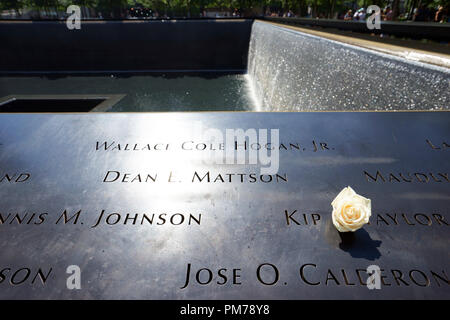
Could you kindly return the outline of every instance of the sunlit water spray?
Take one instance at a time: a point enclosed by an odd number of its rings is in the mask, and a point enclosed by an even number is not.
[[[251,74],[246,73],[244,77],[245,81],[245,87],[250,100],[252,104],[252,106],[251,110],[254,111],[263,111],[262,107],[262,103],[260,91],[258,84],[253,78]]]
[[[277,26],[265,22],[255,21],[252,26],[248,57],[248,71],[247,80],[253,100],[257,101],[257,111],[330,111],[341,110],[345,111],[362,110],[448,110],[450,74],[447,68],[440,67],[414,62],[409,60],[338,42]]]

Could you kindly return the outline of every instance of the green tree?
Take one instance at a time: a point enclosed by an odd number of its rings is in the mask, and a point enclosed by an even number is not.
[[[19,0],[1,0],[0,5],[0,9],[5,10],[15,10],[18,15],[20,15],[20,11],[19,11],[23,6],[24,5],[23,1]]]

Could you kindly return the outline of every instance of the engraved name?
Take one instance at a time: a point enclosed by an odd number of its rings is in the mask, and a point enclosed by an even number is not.
[[[325,285],[326,286],[366,286],[367,276],[366,269],[355,269],[351,270],[339,269],[326,269],[318,272],[318,266],[313,263],[308,263],[301,266],[299,270],[300,278],[304,284],[311,286]],[[381,273],[380,278],[382,286],[412,286],[427,287],[432,285],[440,287],[450,285],[449,278],[444,270],[428,270],[428,272],[422,270],[416,269],[405,270],[393,269],[388,270],[380,269]]]
[[[188,225],[201,225],[203,215],[200,213],[182,213],[178,212],[170,213],[166,212],[156,213],[120,213],[116,211],[110,212],[103,210],[95,217],[95,221],[92,223],[91,228],[95,228],[100,225],[107,225],[111,226],[118,225],[151,225],[156,226],[171,225],[175,226]],[[49,213],[36,213],[26,212],[22,213],[12,212],[0,212],[0,225],[40,225],[48,221],[51,216]],[[53,222],[58,225],[83,225],[84,216],[89,217],[83,210],[65,210],[53,218]]]
[[[259,149],[273,150],[277,149],[281,151],[310,151],[314,152],[321,151],[327,151],[334,150],[334,148],[329,146],[329,143],[321,141],[311,140],[313,141],[307,143],[291,142],[282,142],[278,144],[267,143],[263,144],[257,142],[253,143],[250,143],[246,141],[242,143],[234,142],[233,149],[236,150],[261,150]],[[97,141],[95,145],[95,150],[98,151],[167,151],[171,149],[171,145],[168,143],[124,143],[113,141]],[[192,151],[200,151],[207,150],[211,151],[218,150],[225,150],[225,143],[215,143],[197,142],[192,140],[183,142],[178,146],[181,150]]]
[[[354,287],[361,286],[366,287],[368,275],[366,268],[345,269],[343,268],[320,268],[316,263],[304,263],[297,270],[297,274],[301,282],[293,285],[322,286],[347,286]],[[449,279],[445,270],[441,269],[430,269],[426,271],[415,268],[403,270],[393,268],[388,270],[380,268],[380,281],[382,286],[397,287],[407,287],[411,286],[424,287],[434,286],[443,287],[450,285]],[[192,263],[188,263],[185,270],[181,275],[184,279],[179,289],[182,290],[190,286],[222,286],[228,284],[234,286],[240,286],[244,281],[242,268],[220,267],[213,268],[205,266],[199,266],[193,267]],[[287,285],[286,278],[279,267],[271,263],[265,263],[258,265],[255,269],[253,278],[264,286]]]
[[[0,174],[0,183],[22,183],[27,181],[30,179],[31,175],[30,173],[3,173],[5,174]]]
[[[25,267],[17,268],[9,267],[5,267],[0,269],[0,285],[4,284],[8,284],[12,286],[16,286],[21,285],[26,283],[34,285],[35,284],[40,284],[44,285],[48,280],[52,274],[53,268],[48,268],[50,269],[44,271],[41,267],[34,271],[33,268]]]
[[[288,142],[276,144],[269,143],[263,144],[257,142],[253,143],[250,143],[246,141],[239,143],[236,140],[233,145],[233,149],[237,151],[240,150],[261,150],[259,149],[273,150],[277,149],[281,151],[310,151],[314,152],[321,151],[328,151],[333,150],[336,148],[330,147],[328,143],[312,140],[310,143],[306,144],[295,142]],[[225,144],[223,143],[214,144],[201,142],[190,141],[186,141],[181,144],[181,150],[195,150],[200,151],[207,150],[211,151],[220,150],[225,150]]]
[[[99,224],[112,225],[157,225],[155,226],[170,225],[176,226],[185,225],[201,225],[202,215],[201,213],[197,214],[171,213],[161,213],[157,214],[153,213],[128,213],[124,214],[116,212],[108,213],[103,209],[91,228],[96,228]]]
[[[450,149],[450,145],[446,142],[443,142],[439,144],[435,145],[430,139],[426,139],[426,142],[431,149],[436,150],[443,150]]]
[[[230,182],[246,183],[244,182],[253,183],[259,182],[266,183],[270,183],[274,182],[277,183],[288,182],[287,173],[270,175],[251,173],[247,174],[243,173],[212,173],[209,171],[200,173],[196,171],[193,176],[191,182],[222,183],[232,183]]]
[[[187,181],[191,183],[279,183],[288,182],[288,178],[286,173],[282,174],[273,174],[273,175],[253,173],[216,173],[208,171],[203,172],[195,171]],[[160,181],[165,181],[170,183],[175,182],[182,182],[181,180],[177,180],[172,172],[168,173],[167,178],[160,178],[157,172],[145,173],[134,173],[115,171],[109,170],[104,176],[102,182],[105,183],[154,183]]]
[[[387,183],[385,182],[396,183],[405,182],[409,183],[413,182],[418,183],[423,183],[436,182],[434,183],[450,182],[449,180],[448,173],[417,172],[413,173],[406,172],[406,173],[397,172],[395,173],[383,173],[378,170],[375,173],[364,170],[363,172],[367,182],[378,182]]]
[[[154,144],[148,143],[144,144],[134,143],[118,143],[114,141],[110,142],[104,141],[106,142],[98,142],[97,140],[95,150],[98,151],[102,150],[105,151],[152,151],[150,150],[158,151],[169,150],[169,144],[165,143],[152,143]]]
[[[397,213],[394,212],[390,213],[373,213],[368,225],[385,226],[397,226],[401,225],[418,226],[449,226],[448,222],[442,214],[438,213]],[[320,214],[316,213],[302,213],[296,209],[297,210],[284,210],[284,215],[286,226],[314,226],[320,224],[322,220]]]

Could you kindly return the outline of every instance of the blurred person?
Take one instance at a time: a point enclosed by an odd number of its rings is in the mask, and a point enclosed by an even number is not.
[[[364,21],[366,17],[366,12],[364,8],[360,8],[359,10],[358,19],[360,21]]]
[[[353,16],[353,20],[359,21],[360,20],[365,20],[366,14],[365,9],[363,8],[361,8],[357,10]]]
[[[389,6],[387,7],[386,8],[384,14],[384,19],[382,20],[388,21],[392,21],[393,17],[393,12]]]
[[[445,22],[445,19],[444,10],[443,6],[439,6],[439,7],[435,14],[434,20],[435,22],[439,22],[441,23]]]
[[[345,18],[343,19],[347,21],[352,20],[353,16],[353,14],[352,10],[348,10],[344,17]]]
[[[422,5],[419,7],[414,9],[414,13],[413,20],[416,21],[424,21],[426,20],[424,6]]]

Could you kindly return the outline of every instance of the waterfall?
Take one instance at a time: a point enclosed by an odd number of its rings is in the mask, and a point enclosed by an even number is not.
[[[450,71],[445,68],[420,63],[308,34],[261,21],[255,21],[252,26],[249,47],[247,71],[253,94],[258,102],[258,111],[300,111],[369,110],[425,110],[429,109],[442,110],[449,109],[450,93],[448,89],[450,82]]]

